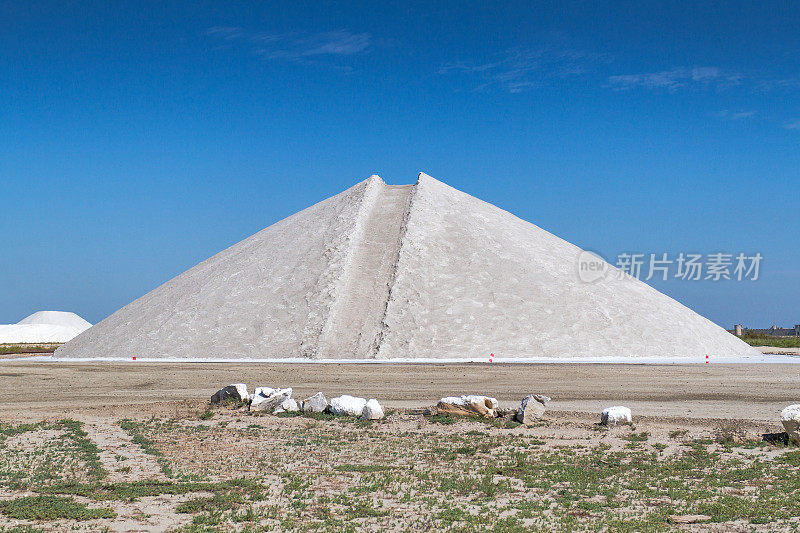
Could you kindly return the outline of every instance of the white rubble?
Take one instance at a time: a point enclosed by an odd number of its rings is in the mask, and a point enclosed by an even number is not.
[[[498,401],[494,398],[480,395],[463,395],[459,397],[445,397],[441,399],[437,405],[437,410],[444,413],[468,416],[480,416],[486,418],[492,418],[497,415],[496,411],[499,405]]]
[[[610,407],[604,409],[601,414],[601,424],[606,425],[614,425],[632,421],[631,410],[624,406],[616,406]]]
[[[253,396],[262,396],[267,397],[274,393],[276,389],[269,387],[256,387],[254,391]]]
[[[371,399],[366,402],[361,414],[361,419],[368,420],[378,420],[383,418],[385,414],[383,409],[379,402],[375,399]]]
[[[783,408],[780,414],[780,419],[785,430],[789,436],[790,440],[795,443],[800,444],[800,404],[794,404]]]
[[[301,409],[304,413],[323,413],[327,409],[329,404],[327,400],[322,392],[319,392],[314,395],[303,400],[300,405]]]
[[[421,173],[414,185],[387,185],[377,175],[272,225],[186,271],[111,315],[57,350],[55,358],[207,359],[325,359],[488,360],[489,350],[507,359],[620,358],[677,361],[732,360],[762,357],[757,350],[654,288],[609,266],[607,275],[588,283],[580,278],[580,249],[533,224]]]
[[[285,400],[291,399],[292,388],[279,389],[275,389],[267,387],[260,387],[256,389],[257,393],[253,395],[250,405],[250,410],[259,411],[263,411],[271,413],[275,412]]]
[[[367,403],[367,399],[347,395],[343,395],[338,397],[331,399],[329,407],[332,413],[338,415],[344,415],[357,417],[361,415]]]
[[[472,403],[479,403],[486,404],[487,408],[493,409],[497,409],[499,405],[497,398],[479,395],[463,395],[459,397],[446,397],[441,399],[439,403],[442,403],[460,406],[466,406]]]
[[[298,412],[299,408],[297,403],[293,398],[288,398],[283,401],[279,407],[274,411],[274,414],[277,414],[285,412]]]
[[[528,395],[522,400],[515,417],[517,421],[526,425],[532,423],[544,414],[546,404],[550,401],[549,397],[541,395]]]
[[[213,395],[212,394],[211,403],[220,403],[232,397],[235,400],[245,402],[250,399],[247,388],[247,385],[242,383],[238,383],[236,384],[232,384],[222,388]]]

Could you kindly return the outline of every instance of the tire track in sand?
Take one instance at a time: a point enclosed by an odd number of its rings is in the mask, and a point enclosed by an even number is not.
[[[138,444],[134,443],[132,437],[117,424],[112,424],[105,420],[93,420],[84,422],[83,428],[87,435],[99,448],[99,458],[103,467],[108,473],[108,481],[113,483],[148,480],[167,480],[155,458],[151,455],[146,454]]]

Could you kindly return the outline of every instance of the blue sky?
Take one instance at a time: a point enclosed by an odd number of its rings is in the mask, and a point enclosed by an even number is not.
[[[799,184],[800,172],[800,3],[778,2],[578,2],[258,2],[0,2],[0,243],[0,323],[14,322],[39,309],[72,310],[94,322],[211,255],[274,222],[378,172],[388,183],[412,183],[420,170],[505,209],[614,262],[617,253],[760,253],[764,256],[758,281],[655,281],[653,285],[721,325],[791,325],[800,322]]]

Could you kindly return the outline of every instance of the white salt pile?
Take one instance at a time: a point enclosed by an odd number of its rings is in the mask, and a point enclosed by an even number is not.
[[[492,353],[504,360],[622,360],[659,362],[720,360],[739,361],[762,357],[759,352],[731,334],[643,282],[607,266],[609,275],[589,282],[579,276],[581,249],[513,215],[421,173],[415,184],[394,186],[375,175],[343,192],[284,219],[203,262],[128,305],[56,351],[55,358],[128,358],[134,353],[138,359],[279,360],[428,360],[489,361]]]
[[[0,344],[23,343],[66,343],[93,325],[73,312],[47,311],[39,311],[25,318],[16,324],[0,325]]]

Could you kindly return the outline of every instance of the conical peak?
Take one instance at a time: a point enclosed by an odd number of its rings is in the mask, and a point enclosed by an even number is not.
[[[417,176],[417,181],[413,184],[419,184],[420,182],[424,182],[428,181],[438,183],[444,183],[434,178],[428,174],[424,172],[419,172]],[[375,182],[380,183],[386,185],[385,181],[377,174],[372,174],[364,181],[371,182]]]
[[[439,183],[444,183],[423,172],[419,172],[417,178],[416,182],[413,184],[415,185],[426,182]],[[365,181],[368,183],[376,183],[386,185],[386,182],[377,174],[371,174]]]
[[[427,181],[438,182],[438,180],[437,180],[431,176],[423,172],[419,172],[418,175],[417,180],[417,184]]]
[[[438,180],[423,172],[419,172],[415,188],[419,190],[424,190],[428,191],[428,194],[439,197],[443,194],[454,194],[472,198],[466,193],[454,188],[442,181]]]

